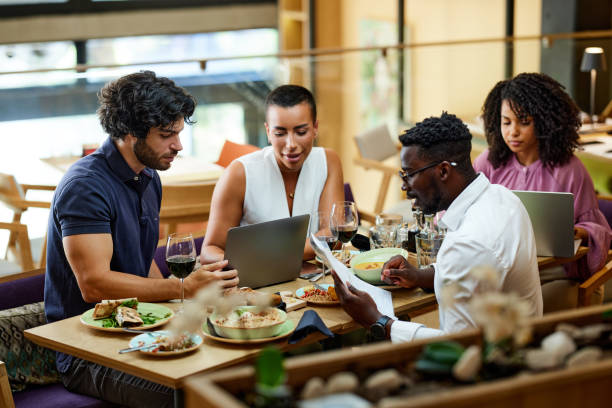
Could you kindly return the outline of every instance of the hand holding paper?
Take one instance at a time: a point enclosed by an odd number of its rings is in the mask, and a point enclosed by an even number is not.
[[[311,245],[317,255],[329,268],[335,271],[337,276],[342,283],[348,286],[351,285],[358,290],[363,291],[370,295],[380,313],[395,318],[391,293],[385,290],[372,285],[360,279],[349,271],[347,267],[335,258],[325,243],[319,241],[315,235],[311,234],[310,239]]]

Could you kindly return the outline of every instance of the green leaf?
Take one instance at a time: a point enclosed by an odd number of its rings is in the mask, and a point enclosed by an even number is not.
[[[423,359],[444,364],[453,364],[458,361],[465,350],[463,346],[457,342],[446,341],[442,342],[438,342],[429,344],[425,347],[423,354]]]
[[[136,309],[138,305],[138,300],[136,299],[132,299],[127,301],[122,302],[120,306],[128,307],[131,308]]]
[[[273,347],[267,347],[261,352],[256,361],[256,373],[257,383],[269,387],[276,387],[283,384],[285,380],[285,373],[283,365],[283,360],[282,353],[277,349]]]

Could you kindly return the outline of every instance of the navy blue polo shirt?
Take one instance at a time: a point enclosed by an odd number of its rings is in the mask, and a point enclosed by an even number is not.
[[[95,305],[84,301],[74,275],[67,260],[62,243],[62,237],[81,234],[110,234],[113,242],[113,253],[110,265],[110,270],[146,277],[154,257],[159,235],[159,213],[161,201],[161,183],[158,175],[154,170],[146,168],[138,175],[128,165],[113,142],[109,137],[98,150],[76,162],[63,177],[54,193],[48,227],[47,260],[44,298],[47,321],[52,322],[80,314]],[[63,373],[68,369],[71,361],[69,356],[58,353],[58,370]]]

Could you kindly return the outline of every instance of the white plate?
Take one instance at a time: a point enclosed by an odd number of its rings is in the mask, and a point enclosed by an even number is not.
[[[191,334],[191,340],[193,341],[194,345],[188,348],[171,351],[156,351],[155,347],[151,347],[150,349],[138,350],[141,352],[150,355],[165,357],[179,355],[193,351],[200,347],[203,342],[203,340],[201,336],[197,334]],[[154,344],[156,339],[162,336],[166,336],[171,332],[167,331],[158,331],[154,332],[144,333],[132,338],[129,343],[130,348],[145,346]]]

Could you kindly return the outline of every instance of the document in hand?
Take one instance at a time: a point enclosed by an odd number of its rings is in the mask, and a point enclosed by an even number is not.
[[[381,288],[372,285],[362,280],[350,272],[346,266],[335,258],[329,249],[327,244],[317,239],[315,235],[311,234],[310,239],[311,245],[316,254],[326,266],[334,270],[343,283],[347,284],[347,282],[357,289],[368,293],[375,302],[380,313],[393,318],[395,317],[392,301],[392,297],[390,292]]]

